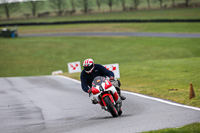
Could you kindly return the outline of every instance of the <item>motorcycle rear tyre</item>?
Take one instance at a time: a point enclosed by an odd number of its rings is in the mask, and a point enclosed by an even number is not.
[[[115,107],[111,101],[109,97],[110,96],[106,96],[103,98],[109,111],[113,117],[117,117],[118,115],[118,113]]]

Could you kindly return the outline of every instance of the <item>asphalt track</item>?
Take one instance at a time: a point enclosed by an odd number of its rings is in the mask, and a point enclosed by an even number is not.
[[[146,37],[168,37],[185,38],[200,38],[200,34],[198,33],[155,33],[139,32],[90,32],[86,33],[88,32],[81,32],[77,33],[48,33],[44,34],[46,33],[38,34],[22,34],[18,36],[21,37],[43,37],[60,36],[129,36]]]
[[[161,129],[166,128],[172,128],[179,127],[196,122],[200,122],[200,108],[190,107],[164,100],[124,91],[123,93],[127,98],[123,103],[123,112],[122,116],[113,119],[110,114],[101,109],[99,105],[93,105],[90,100],[87,94],[81,90],[80,84],[78,81],[63,77],[64,76],[37,76],[35,77],[20,77],[0,78],[0,113],[1,111],[0,120],[0,131],[3,133],[89,133],[87,132],[106,133],[130,133]]]

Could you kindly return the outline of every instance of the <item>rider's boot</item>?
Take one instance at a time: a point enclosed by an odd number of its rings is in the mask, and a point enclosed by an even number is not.
[[[127,98],[125,96],[121,95],[120,96],[121,100],[125,100]]]
[[[91,100],[93,104],[98,104],[98,101],[94,98],[92,99]]]
[[[121,91],[120,88],[116,87],[118,93],[121,99],[121,100],[125,100],[127,98],[125,96],[121,95]]]
[[[90,97],[93,104],[98,104],[98,102],[95,98],[95,96],[94,98],[92,93],[90,93],[89,96]]]
[[[92,100],[93,105],[94,104],[98,104],[97,100]]]

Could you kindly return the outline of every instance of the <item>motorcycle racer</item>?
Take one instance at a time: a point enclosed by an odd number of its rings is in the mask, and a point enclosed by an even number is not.
[[[88,95],[91,96],[92,91],[91,93],[92,81],[93,81],[95,77],[100,76],[104,76],[104,77],[108,76],[112,82],[112,80],[115,80],[114,75],[114,73],[113,72],[108,70],[103,66],[99,64],[94,64],[94,62],[91,58],[87,58],[89,59],[84,60],[83,65],[84,69],[82,71],[80,76],[81,82],[81,86],[83,91],[90,94]],[[121,95],[120,90],[120,88],[118,87],[115,89],[119,89],[117,90],[120,96],[121,100],[125,100],[126,99],[125,97]],[[95,100],[92,100],[92,103],[96,104]],[[118,83],[119,85],[120,87],[120,82]]]

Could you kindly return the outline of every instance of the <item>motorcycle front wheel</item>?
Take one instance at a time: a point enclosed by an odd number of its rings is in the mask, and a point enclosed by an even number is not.
[[[118,112],[113,104],[110,99],[109,96],[106,96],[103,98],[105,102],[109,112],[110,112],[113,117],[117,117],[118,116]]]

